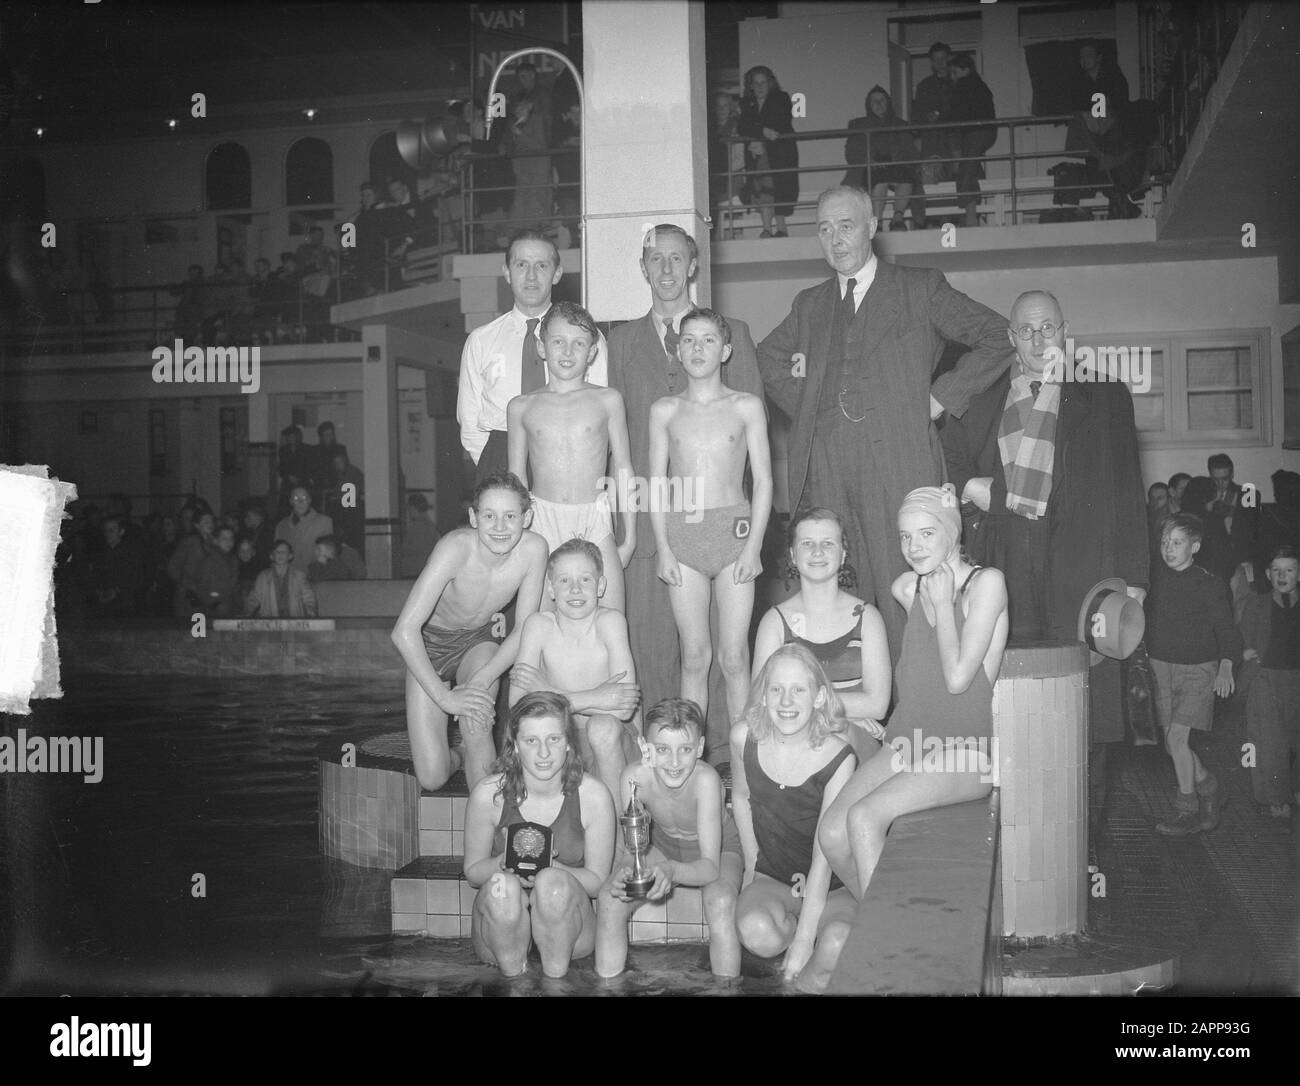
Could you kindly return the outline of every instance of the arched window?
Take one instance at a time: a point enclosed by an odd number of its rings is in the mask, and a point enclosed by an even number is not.
[[[251,165],[248,153],[239,143],[227,142],[214,147],[207,159],[205,180],[206,210],[241,210],[251,207]]]
[[[332,204],[334,200],[333,157],[329,145],[319,138],[308,137],[299,140],[290,147],[286,160],[286,202],[290,207],[314,204]]]
[[[396,132],[388,132],[378,137],[372,144],[369,157],[370,179],[376,186],[380,201],[388,199],[387,182],[394,178],[400,178],[406,182],[413,195],[416,190],[416,172],[404,162],[398,150]]]

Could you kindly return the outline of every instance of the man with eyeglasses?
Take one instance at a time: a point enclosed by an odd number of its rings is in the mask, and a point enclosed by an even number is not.
[[[292,568],[306,574],[313,557],[315,542],[319,537],[334,534],[334,526],[332,518],[314,510],[310,493],[306,487],[298,486],[293,488],[290,495],[291,513],[277,524],[275,538],[289,542],[293,549]]]
[[[1013,307],[1008,334],[1017,363],[988,390],[974,397],[964,417],[949,420],[941,435],[950,478],[962,497],[966,541],[973,561],[1003,570],[1009,595],[1010,644],[1041,640],[1076,641],[1078,613],[1089,590],[1104,578],[1122,577],[1134,599],[1144,599],[1149,571],[1145,500],[1131,393],[1121,380],[1068,381],[1076,369],[1065,364],[1067,326],[1056,298],[1044,290],[1022,293]],[[1119,660],[1105,659],[1090,671],[1092,800],[1094,825],[1099,820],[1104,799],[1104,744],[1124,739]]]

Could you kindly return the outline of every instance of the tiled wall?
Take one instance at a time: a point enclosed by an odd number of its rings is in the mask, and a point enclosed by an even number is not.
[[[322,758],[319,763],[319,838],[322,855],[362,867],[395,869],[403,866],[418,855],[417,806],[419,786],[413,775],[378,768],[346,767]]]
[[[418,933],[447,938],[468,937],[476,890],[458,876],[461,860],[457,857],[454,864],[414,866],[392,880],[392,931]],[[635,909],[629,922],[629,941],[635,943],[674,941],[708,942],[708,930],[704,915],[702,893],[698,888],[676,887],[666,902],[642,904]]]
[[[330,631],[209,631],[206,637],[194,638],[188,628],[114,627],[60,628],[59,636],[62,665],[71,671],[99,674],[167,674],[213,676],[264,675],[322,675],[337,678],[358,678],[399,684],[405,676],[405,667],[390,637],[391,623],[371,626],[348,626]]]

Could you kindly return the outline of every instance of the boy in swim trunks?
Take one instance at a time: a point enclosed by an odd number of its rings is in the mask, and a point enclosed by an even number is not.
[[[541,350],[550,374],[548,383],[537,391],[513,398],[506,407],[510,470],[523,480],[531,467],[533,488],[533,530],[544,537],[552,551],[571,538],[585,539],[599,546],[606,571],[605,607],[624,611],[623,571],[635,548],[635,511],[623,508],[624,541],[621,547],[615,544],[609,498],[602,485],[609,459],[616,479],[631,476],[630,448],[624,403],[618,390],[594,385],[585,378],[598,349],[599,333],[591,315],[578,304],[562,301],[554,303],[540,323]],[[550,610],[549,599],[542,606]]]
[[[661,398],[652,405],[649,421],[650,482],[667,481],[668,486],[651,486],[651,494],[678,495],[682,508],[665,509],[655,500],[649,512],[658,550],[658,577],[669,585],[669,598],[679,635],[681,656],[681,696],[697,703],[707,715],[708,675],[715,648],[725,683],[729,720],[735,721],[744,707],[749,687],[748,633],[754,598],[754,580],[761,571],[760,551],[771,508],[772,480],[765,408],[760,397],[726,387],[720,371],[731,353],[730,328],[725,318],[712,310],[696,308],[681,319],[678,356],[689,381],[684,392]],[[717,592],[719,645],[710,643],[709,615],[711,596]],[[753,504],[745,500],[743,483],[747,458],[753,480]]]
[[[624,615],[600,604],[607,587],[600,548],[590,541],[573,538],[556,549],[548,561],[546,591],[554,610],[531,614],[521,625],[521,640],[510,680],[510,702],[512,706],[527,693],[544,690],[564,694],[572,705],[584,768],[600,778],[612,795],[617,795],[619,778],[628,760],[636,756],[634,720],[640,695]]]
[[[470,526],[453,531],[438,541],[399,616],[391,636],[406,665],[406,714],[415,772],[422,788],[436,790],[463,766],[470,789],[487,774],[496,755],[492,736],[497,677],[514,661],[523,621],[539,607],[548,550],[543,538],[529,531],[529,495],[522,483],[510,473],[495,473],[477,485],[471,501]],[[447,720],[458,717],[464,749],[448,747]],[[505,638],[504,608],[516,598],[516,628]]]
[[[647,863],[656,878],[646,900],[660,902],[678,885],[702,887],[710,934],[710,962],[714,975],[729,977],[739,976],[740,946],[733,915],[743,873],[740,837],[725,804],[723,783],[712,766],[700,760],[704,749],[705,719],[695,702],[668,697],[647,711],[640,747],[643,758],[622,773],[617,814],[625,811],[634,786],[651,819],[651,848]],[[596,971],[602,977],[615,977],[624,970],[627,952],[627,920],[633,905],[623,892],[630,869],[625,855],[597,899]]]

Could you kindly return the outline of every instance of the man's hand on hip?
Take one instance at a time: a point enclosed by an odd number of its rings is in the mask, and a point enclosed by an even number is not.
[[[972,502],[983,511],[989,511],[991,500],[991,491],[992,477],[971,477],[964,486],[961,498],[963,502]]]

